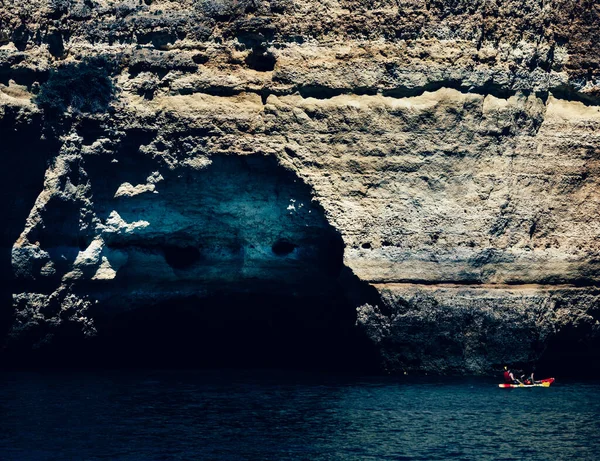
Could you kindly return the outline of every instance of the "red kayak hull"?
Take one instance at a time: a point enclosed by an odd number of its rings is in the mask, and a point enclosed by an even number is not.
[[[523,388],[528,387],[526,388],[533,387],[550,387],[550,386],[555,380],[555,378],[547,378],[535,382],[534,384],[507,384],[507,383],[497,385],[501,388]]]

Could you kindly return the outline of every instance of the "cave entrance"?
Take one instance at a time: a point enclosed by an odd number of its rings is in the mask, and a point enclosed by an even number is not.
[[[566,376],[580,378],[600,378],[600,341],[593,332],[590,325],[585,325],[578,328],[574,326],[567,326],[550,340],[544,352],[536,365],[536,376],[540,377],[553,376]]]
[[[111,365],[219,367],[259,367],[367,370],[374,362],[367,341],[356,328],[356,304],[346,296],[348,283],[360,283],[343,264],[344,243],[340,235],[328,222],[320,205],[312,200],[311,188],[294,174],[279,165],[273,156],[215,156],[209,166],[201,170],[184,169],[161,175],[164,179],[156,183],[154,192],[115,198],[115,192],[128,177],[121,161],[118,172],[100,168],[102,180],[97,182],[91,177],[97,215],[106,218],[114,209],[125,222],[145,221],[150,224],[133,232],[103,234],[108,250],[127,262],[119,268],[115,280],[81,283],[77,289],[100,300],[91,311],[99,334],[86,350]],[[140,176],[139,163],[131,162],[132,175]]]
[[[112,366],[124,366],[270,368],[286,368],[315,370],[366,371],[370,365],[365,355],[367,345],[355,329],[355,313],[341,292],[327,296],[257,293],[246,295],[235,293],[224,293],[207,297],[186,297],[136,309],[112,318],[111,324],[101,327],[102,333],[96,340],[95,351],[103,350],[100,363]]]

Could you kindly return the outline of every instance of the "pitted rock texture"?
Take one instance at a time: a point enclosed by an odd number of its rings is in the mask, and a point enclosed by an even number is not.
[[[1,273],[4,283],[1,325],[6,337],[5,356],[16,357],[31,349],[50,351],[57,345],[90,344],[115,350],[188,351],[210,363],[270,355],[278,366],[288,358],[309,361],[328,348],[324,367],[336,362],[352,363],[353,356],[389,372],[490,373],[506,363],[554,365],[556,370],[599,358],[600,209],[599,180],[600,110],[599,5],[594,1],[412,2],[199,0],[188,1],[12,0],[0,7],[0,127],[3,137],[3,224]],[[158,341],[161,323],[174,346]]]

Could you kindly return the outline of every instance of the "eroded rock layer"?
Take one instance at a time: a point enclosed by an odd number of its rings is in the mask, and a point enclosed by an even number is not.
[[[198,0],[188,1],[13,0],[0,9],[0,127],[3,139],[1,273],[3,284],[0,322],[5,360],[17,361],[167,363],[206,365],[340,366],[396,372],[491,373],[506,363],[570,372],[586,362],[586,371],[600,374],[600,193],[600,59],[597,52],[599,5],[594,1],[456,2],[415,0],[410,2]]]

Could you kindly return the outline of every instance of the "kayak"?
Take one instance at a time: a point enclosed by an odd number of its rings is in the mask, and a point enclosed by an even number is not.
[[[543,387],[550,387],[550,386],[555,380],[555,378],[548,378],[539,381],[535,381],[535,383],[533,384],[499,384],[498,386],[501,388],[520,388]]]

